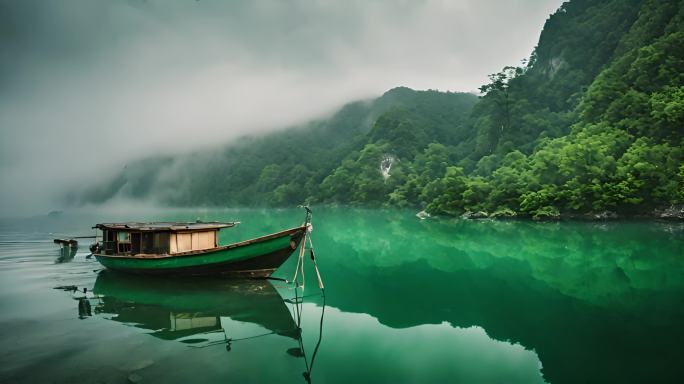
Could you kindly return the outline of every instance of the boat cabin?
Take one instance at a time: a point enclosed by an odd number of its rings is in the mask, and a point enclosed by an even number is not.
[[[108,255],[166,255],[200,251],[218,247],[218,230],[235,226],[239,222],[155,222],[153,223],[108,223],[98,224],[93,227],[102,231],[102,241],[98,253]]]

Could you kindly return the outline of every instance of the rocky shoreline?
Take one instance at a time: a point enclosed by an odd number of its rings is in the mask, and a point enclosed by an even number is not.
[[[673,205],[668,207],[663,207],[654,209],[650,212],[627,215],[608,210],[599,212],[577,213],[562,213],[556,209],[550,209],[534,216],[519,213],[509,209],[499,210],[491,213],[483,211],[467,211],[459,217],[470,220],[487,219],[530,219],[541,221],[572,220],[604,221],[626,219],[650,219],[674,221],[684,221],[684,205]]]

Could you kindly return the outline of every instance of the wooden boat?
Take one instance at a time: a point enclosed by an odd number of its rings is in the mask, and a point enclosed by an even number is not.
[[[223,274],[245,277],[268,277],[286,260],[299,245],[309,228],[310,210],[307,215],[304,225],[244,241],[222,246],[218,245],[218,233],[220,229],[236,226],[238,222],[204,222],[102,223],[92,227],[102,230],[102,242],[98,242],[94,250],[93,254],[102,265],[110,269],[140,274],[218,275]]]

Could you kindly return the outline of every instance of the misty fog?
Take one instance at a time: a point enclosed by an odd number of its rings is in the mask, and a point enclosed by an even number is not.
[[[560,5],[561,0],[361,1],[170,1],[155,0],[85,1],[0,1],[0,178],[0,216],[43,213],[62,208],[62,196],[82,184],[109,177],[130,162],[154,154],[172,155],[223,144],[242,135],[263,133],[329,114],[346,102],[376,96],[395,86],[473,92],[486,81],[488,75],[529,56],[548,15]]]

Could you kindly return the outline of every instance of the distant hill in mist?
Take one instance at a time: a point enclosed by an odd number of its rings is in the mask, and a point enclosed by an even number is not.
[[[138,198],[152,197],[163,203],[178,205],[297,205],[317,195],[320,184],[348,157],[363,150],[367,144],[383,141],[384,132],[391,132],[397,119],[403,119],[408,124],[413,124],[408,131],[411,138],[395,137],[393,151],[414,155],[438,137],[441,142],[458,143],[458,137],[467,137],[466,120],[472,107],[478,100],[477,96],[467,93],[445,93],[434,91],[416,91],[406,88],[396,88],[375,99],[349,103],[329,118],[311,122],[305,125],[287,128],[261,137],[245,137],[223,147],[175,157],[155,157],[129,164],[124,170],[108,183],[87,189],[85,193],[75,194],[70,197],[74,202],[104,202],[115,197]],[[457,130],[462,131],[457,138],[452,135]]]

